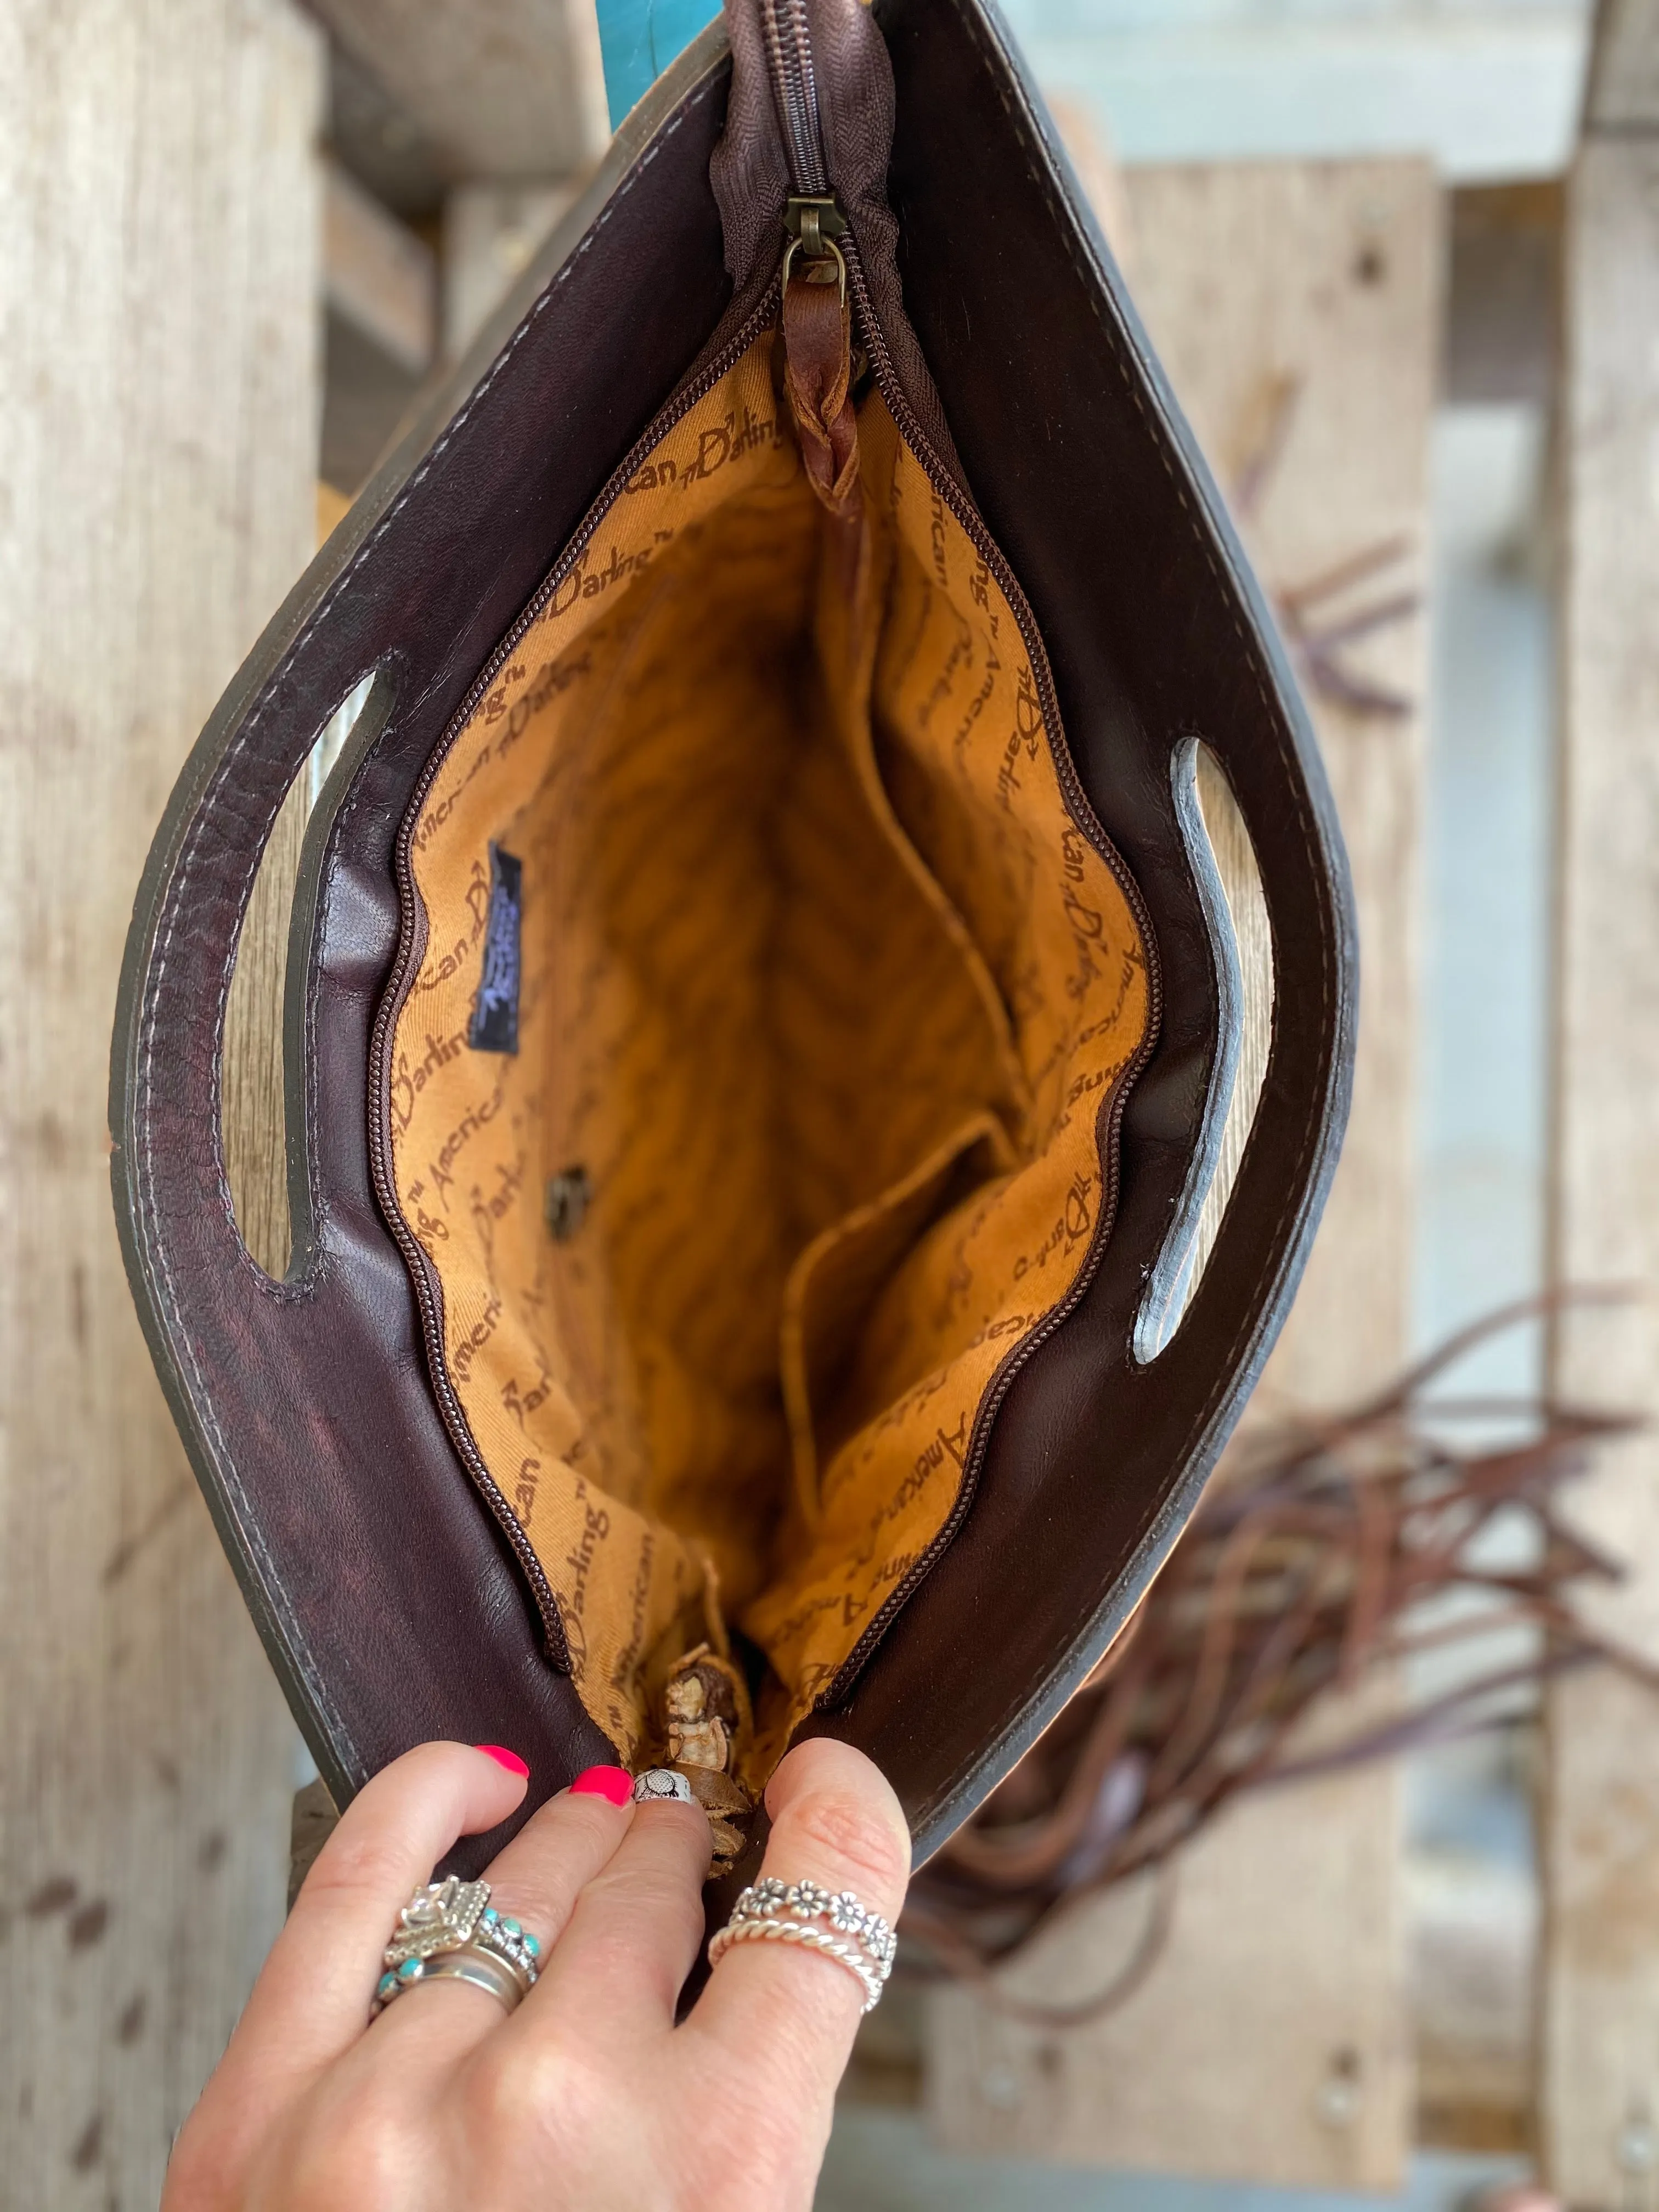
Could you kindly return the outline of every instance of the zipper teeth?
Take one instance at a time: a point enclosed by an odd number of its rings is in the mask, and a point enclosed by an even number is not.
[[[1021,1367],[1080,1304],[1098,1270],[1115,1219],[1121,1181],[1120,1134],[1127,1096],[1154,1048],[1162,1018],[1162,982],[1149,914],[1139,887],[1098,822],[1066,743],[1048,654],[1019,582],[963,489],[940,461],[903,391],[873,309],[855,239],[850,234],[842,241],[856,321],[878,387],[931,485],[947,505],[1004,593],[1029,657],[1052,760],[1074,819],[1112,873],[1139,928],[1146,961],[1149,1012],[1141,1043],[1118,1077],[1097,1127],[1102,1152],[1102,1199],[1089,1249],[1070,1289],[1035,1328],[1013,1345],[994,1370],[979,1403],[955,1501],[939,1531],[889,1594],[813,1705],[814,1711],[830,1711],[848,1693],[889,1626],[954,1539],[973,1504],[996,1413]]]
[[[793,188],[799,195],[822,195],[829,190],[821,135],[815,76],[805,0],[763,0],[762,12],[764,37]]]
[[[738,331],[712,361],[654,416],[607,482],[556,562],[483,667],[422,771],[404,815],[395,848],[395,872],[404,925],[393,970],[380,1002],[370,1042],[368,1112],[371,1180],[378,1201],[408,1267],[421,1316],[434,1389],[450,1438],[511,1545],[535,1595],[551,1656],[565,1674],[571,1673],[568,1647],[555,1593],[528,1538],[478,1450],[450,1375],[444,1339],[442,1303],[430,1261],[406,1222],[390,1159],[389,1064],[393,1029],[408,996],[426,940],[425,912],[413,879],[411,842],[427,794],[459,734],[550,599],[578,562],[625,485],[653,447],[714,387],[777,316],[777,288],[775,283]]]

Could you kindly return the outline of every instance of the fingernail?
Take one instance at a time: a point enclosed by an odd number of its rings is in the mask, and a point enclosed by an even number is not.
[[[530,1770],[526,1762],[512,1751],[501,1746],[492,1744],[479,1744],[475,1747],[494,1760],[508,1772],[521,1778],[528,1776]]]
[[[628,1802],[632,1793],[632,1779],[627,1771],[618,1766],[601,1765],[591,1767],[577,1777],[570,1785],[571,1794],[593,1794],[601,1796],[614,1805],[620,1806]]]

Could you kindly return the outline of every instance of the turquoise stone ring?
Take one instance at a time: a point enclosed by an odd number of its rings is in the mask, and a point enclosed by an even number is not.
[[[465,1883],[453,1876],[422,1887],[403,1910],[386,1951],[370,2008],[371,2019],[416,1983],[444,1978],[467,1980],[488,1990],[512,2011],[537,1981],[540,1944],[515,1918],[504,1918],[489,1902],[489,1887],[483,1881]]]

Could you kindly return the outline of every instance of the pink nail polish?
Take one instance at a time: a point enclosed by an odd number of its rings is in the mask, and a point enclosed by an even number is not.
[[[509,1773],[520,1778],[526,1778],[530,1771],[528,1766],[516,1753],[501,1746],[491,1744],[479,1744],[475,1747],[494,1760]]]
[[[571,1794],[593,1794],[601,1796],[612,1804],[619,1807],[628,1802],[632,1793],[632,1778],[625,1769],[613,1765],[594,1765],[578,1776],[570,1785]]]

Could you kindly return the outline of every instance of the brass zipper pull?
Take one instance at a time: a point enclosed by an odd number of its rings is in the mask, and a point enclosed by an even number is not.
[[[846,222],[832,195],[796,195],[787,200],[784,227],[790,240],[783,263],[783,281],[787,288],[797,255],[805,263],[805,281],[826,283],[836,280],[844,301],[847,286],[846,264],[838,243],[846,234]]]

